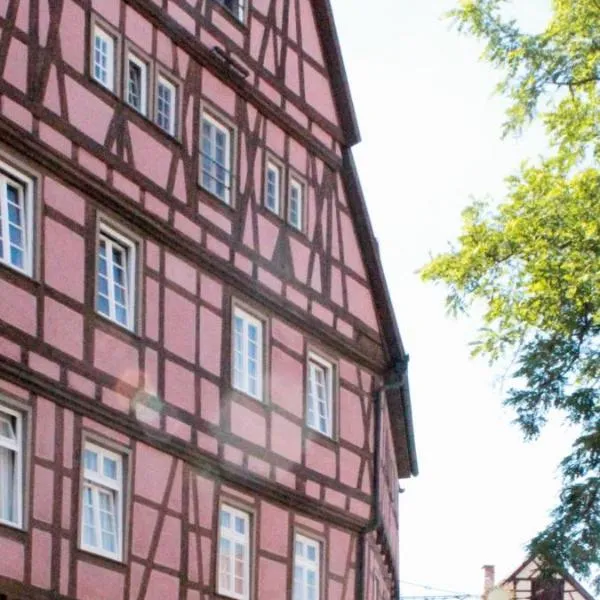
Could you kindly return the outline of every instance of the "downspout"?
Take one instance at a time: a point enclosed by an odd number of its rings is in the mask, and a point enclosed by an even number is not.
[[[374,435],[372,489],[372,502],[371,517],[359,533],[357,543],[357,565],[355,590],[356,594],[356,600],[365,600],[366,581],[365,548],[367,535],[376,530],[382,525],[382,516],[380,510],[380,446],[383,400],[386,390],[401,388],[404,384],[404,376],[406,372],[408,363],[408,354],[395,364],[392,373],[391,382],[385,383],[373,393],[374,417]]]

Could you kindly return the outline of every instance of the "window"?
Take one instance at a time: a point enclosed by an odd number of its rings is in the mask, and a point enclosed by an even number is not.
[[[94,79],[106,88],[112,91],[115,91],[115,38],[97,24],[94,24],[93,33],[92,66],[92,75]]]
[[[83,461],[82,517],[81,522],[81,547],[92,552],[118,560],[122,558],[122,545],[123,461],[122,456],[87,441],[84,446]]]
[[[265,205],[268,209],[276,214],[280,214],[281,176],[281,168],[271,160],[267,161],[265,180]]]
[[[295,228],[301,231],[303,227],[304,186],[300,181],[293,177],[290,178],[288,205],[288,222]]]
[[[204,114],[202,118],[201,131],[201,186],[212,193],[227,204],[231,204],[231,183],[232,179],[231,166],[231,130],[208,114]]]
[[[295,535],[294,563],[293,600],[318,600],[320,596],[320,544],[316,541],[298,534]]]
[[[244,22],[244,0],[216,0],[218,4],[222,6],[235,17],[240,21]]]
[[[564,596],[564,580],[555,578],[532,578],[532,591],[531,596],[532,600],[563,600]]]
[[[157,76],[156,95],[156,111],[155,120],[157,125],[166,132],[172,136],[176,136],[176,126],[177,86],[160,74]]]
[[[21,414],[0,405],[0,522],[17,527],[22,527],[23,475],[23,419]]]
[[[330,437],[332,436],[332,406],[333,384],[333,367],[330,363],[319,357],[311,354],[308,363],[307,417],[307,423],[309,427],[321,433]]]
[[[98,247],[97,283],[96,302],[97,311],[117,323],[133,331],[134,326],[135,310],[135,244],[130,240],[103,223],[100,228]]]
[[[263,350],[262,346],[263,328],[263,322],[235,306],[233,324],[233,387],[257,399],[262,400],[262,372]]]
[[[250,592],[250,517],[248,513],[223,504],[220,509],[219,522],[218,573],[217,593],[243,600],[249,599]]]
[[[147,115],[148,105],[148,64],[130,51],[127,57],[127,77],[126,100],[128,104],[143,115]]]
[[[28,275],[32,275],[32,205],[33,181],[10,167],[0,163],[0,262]]]

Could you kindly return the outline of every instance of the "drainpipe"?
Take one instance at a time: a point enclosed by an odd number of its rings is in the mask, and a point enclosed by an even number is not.
[[[385,383],[373,393],[374,417],[374,433],[372,491],[372,507],[370,519],[360,531],[357,542],[357,563],[355,591],[357,600],[364,600],[366,587],[365,556],[366,536],[379,528],[382,524],[382,516],[380,510],[380,445],[383,399],[386,391],[401,388],[404,384],[404,376],[406,372],[408,363],[408,354],[394,366],[390,383]],[[399,586],[397,586],[398,591],[397,595],[399,599]]]

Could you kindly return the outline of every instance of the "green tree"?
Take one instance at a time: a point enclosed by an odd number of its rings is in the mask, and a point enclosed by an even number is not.
[[[513,359],[512,386],[504,401],[513,411],[527,439],[536,438],[551,412],[558,410],[581,432],[570,453],[562,462],[562,486],[559,503],[553,511],[549,526],[531,541],[530,550],[550,563],[570,570],[587,578],[600,568],[600,92],[600,0],[553,0],[551,16],[543,32],[525,33],[516,20],[508,18],[504,0],[463,0],[451,14],[459,30],[485,43],[484,58],[503,73],[497,90],[510,101],[503,134],[517,134],[534,120],[543,123],[548,139],[549,155],[522,165],[518,173],[508,178],[505,198],[495,204],[475,202],[464,211],[462,231],[457,243],[431,261],[422,271],[423,279],[448,285],[447,304],[451,313],[467,312],[474,303],[483,309],[483,322],[473,350],[495,362]]]

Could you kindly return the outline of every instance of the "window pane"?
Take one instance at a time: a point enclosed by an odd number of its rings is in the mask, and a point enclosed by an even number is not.
[[[235,517],[235,531],[241,534],[245,534],[245,520],[239,517]]]
[[[175,93],[173,88],[170,84],[163,80],[159,80],[157,88],[157,125],[167,132],[173,135],[174,129],[174,121]]]
[[[113,50],[113,42],[107,34],[98,29],[95,33],[94,44],[94,58],[93,73],[96,80],[109,89],[113,88],[112,74]]]
[[[116,515],[115,510],[114,497],[112,493],[103,490],[99,492],[100,516],[100,525],[102,533],[102,548],[108,552],[115,553],[117,549],[116,544]]]
[[[140,112],[145,112],[145,100],[144,100],[146,92],[145,87],[145,69],[142,65],[130,58],[128,62],[128,93],[127,100],[130,105]]]
[[[104,476],[116,480],[117,478],[117,462],[113,459],[104,456],[103,465]]]
[[[129,264],[132,259],[133,249],[102,233],[99,241],[98,252],[97,296],[96,300],[97,310],[111,319],[126,327],[131,327],[131,316],[133,309],[130,291],[129,270],[133,267]]]
[[[222,510],[221,509],[220,520],[221,527],[226,528],[230,528],[230,515],[228,511]]]
[[[83,539],[85,544],[93,547],[97,546],[94,515],[95,511],[94,500],[94,496],[92,488],[88,486],[85,486],[83,492],[83,519],[84,523],[83,530]]]
[[[13,523],[17,521],[17,491],[15,487],[16,481],[16,453],[8,448],[0,447],[0,519]]]
[[[98,457],[97,453],[88,449],[85,449],[84,454],[84,463],[85,469],[97,473],[98,471]]]
[[[201,158],[202,170],[202,175],[201,179],[203,187],[217,196],[222,200],[228,202],[228,195],[231,182],[230,178],[229,163],[230,159],[229,154],[229,131],[216,125],[204,116],[202,120],[201,133],[202,159]]]

